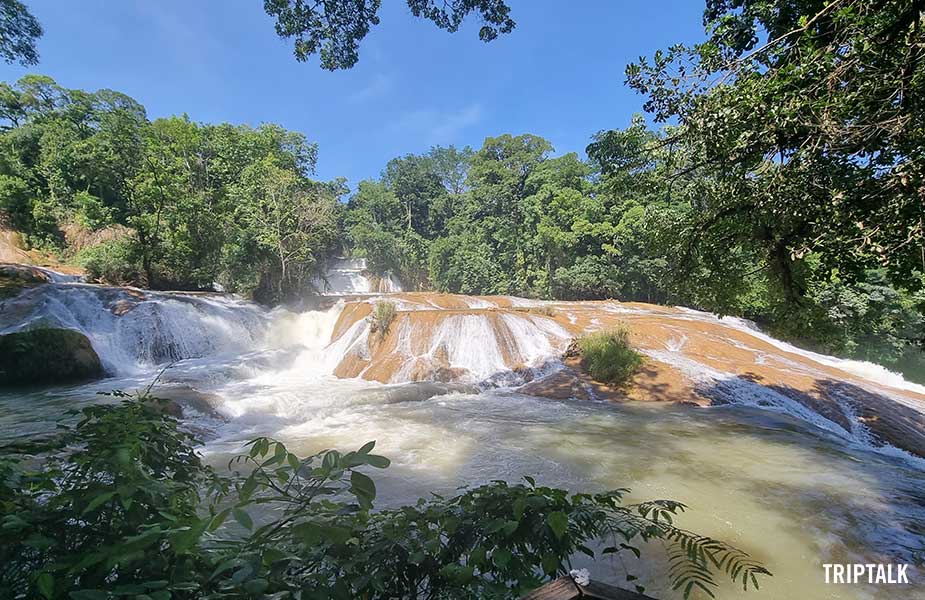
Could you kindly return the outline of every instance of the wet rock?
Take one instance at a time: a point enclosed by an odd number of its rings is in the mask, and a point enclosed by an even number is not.
[[[566,368],[547,376],[530,382],[520,387],[518,391],[524,394],[560,400],[570,399],[589,400],[593,397],[589,388],[573,370]]]
[[[37,384],[76,381],[97,378],[103,375],[103,369],[99,358],[86,336],[79,332],[67,329],[49,328],[40,328],[0,335],[0,385],[19,384]]]
[[[34,284],[47,283],[51,281],[47,273],[42,270],[29,265],[8,263],[0,263],[0,278],[16,280],[26,284]]]
[[[217,412],[216,407],[222,403],[221,397],[215,394],[205,393],[185,384],[160,386],[151,391],[152,396],[166,401],[166,410],[172,417],[181,418],[184,414],[185,409],[190,409],[208,417],[222,419],[223,417]]]

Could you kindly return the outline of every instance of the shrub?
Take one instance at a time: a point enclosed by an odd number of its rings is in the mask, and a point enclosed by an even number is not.
[[[86,270],[88,278],[115,285],[133,285],[144,286],[147,282],[140,260],[138,244],[132,237],[114,239],[85,249],[78,254],[77,261]]]
[[[377,334],[381,340],[386,336],[396,315],[396,307],[394,303],[387,301],[380,301],[375,303],[372,314],[370,316],[370,333]]]
[[[581,338],[578,342],[582,358],[582,365],[594,379],[602,382],[618,385],[625,383],[637,370],[643,362],[643,357],[629,345],[629,332],[627,328],[621,326],[614,329],[596,332]]]
[[[528,477],[523,484],[493,482],[449,499],[437,496],[400,509],[372,511],[377,486],[363,470],[389,466],[387,458],[373,454],[374,441],[346,454],[330,450],[303,459],[277,441],[262,437],[248,443],[248,452],[233,459],[228,467],[242,470],[220,475],[203,463],[193,447],[196,442],[166,410],[165,401],[116,393],[125,399],[118,405],[97,405],[79,411],[77,425],[65,426],[52,438],[2,450],[0,466],[0,597],[57,599],[142,597],[177,600],[199,598],[514,598],[548,578],[567,573],[574,553],[595,554],[588,546],[601,539],[607,543],[602,555],[642,551],[633,544],[660,539],[669,551],[672,584],[689,592],[716,586],[713,569],[723,570],[746,588],[757,585],[756,576],[769,573],[746,554],[721,542],[674,527],[672,517],[686,508],[675,501],[623,505],[624,489],[590,495],[539,486]],[[223,525],[229,517],[238,524],[233,531]]]

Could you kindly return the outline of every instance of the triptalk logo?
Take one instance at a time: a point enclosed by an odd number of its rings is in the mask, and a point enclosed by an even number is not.
[[[877,584],[909,584],[908,573],[908,564],[823,564],[825,572],[825,582],[837,584],[856,584],[860,583]]]

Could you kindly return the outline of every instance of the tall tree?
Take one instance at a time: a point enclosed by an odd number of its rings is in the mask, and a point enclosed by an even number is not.
[[[814,270],[818,278],[837,272],[844,281],[858,280],[871,267],[884,267],[895,283],[921,288],[925,262],[925,43],[922,1],[913,0],[708,0],[703,19],[710,37],[691,48],[677,46],[626,68],[629,84],[649,97],[645,107],[661,122],[676,117],[682,126],[666,144],[684,144],[694,161],[685,169],[712,183],[696,206],[696,219],[691,225],[696,242],[721,248],[740,243],[760,248],[767,269],[787,299],[798,304],[806,294],[810,272],[805,258],[818,255],[824,268]]]
[[[273,265],[271,276],[275,278],[277,301],[285,300],[290,293],[299,291],[310,268],[314,265],[316,252],[325,248],[336,238],[336,221],[335,198],[326,187],[306,180],[296,172],[280,167],[272,157],[246,168],[240,183],[232,192],[239,221]]]
[[[0,0],[0,57],[9,64],[17,62],[25,66],[38,64],[39,58],[35,42],[42,36],[43,32],[41,25],[24,4],[18,0]]]

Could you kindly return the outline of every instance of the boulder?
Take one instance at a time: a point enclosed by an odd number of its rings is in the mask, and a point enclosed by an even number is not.
[[[39,328],[0,335],[0,385],[57,383],[90,379],[102,376],[104,372],[99,358],[87,337],[79,332],[67,329],[53,328]]]

